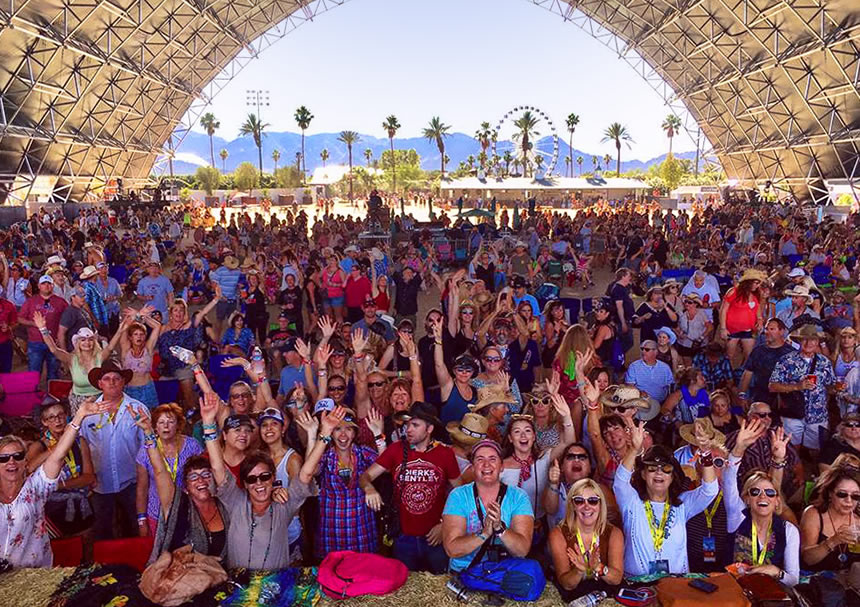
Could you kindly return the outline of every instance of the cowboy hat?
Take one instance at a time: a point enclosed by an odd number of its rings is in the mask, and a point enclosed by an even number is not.
[[[79,277],[80,280],[86,280],[93,277],[98,275],[98,271],[95,266],[91,265],[87,265],[83,270]]]
[[[483,306],[488,304],[493,301],[494,297],[490,292],[482,291],[475,296],[475,301],[478,305]]]
[[[655,335],[659,336],[659,334],[664,333],[668,336],[670,345],[674,345],[677,340],[677,336],[671,328],[667,327],[661,327],[655,331]]]
[[[61,266],[65,266],[66,262],[61,256],[57,255],[53,255],[48,258],[46,262],[46,266],[54,266],[52,265]]]
[[[246,257],[242,263],[240,267],[243,269],[248,269],[257,267],[256,266],[256,262],[249,257]],[[226,258],[225,260],[225,266],[226,264]]]
[[[478,400],[476,404],[469,404],[470,412],[478,412],[492,405],[502,403],[510,405],[515,405],[519,403],[513,396],[509,388],[491,384],[483,388],[478,388]]]
[[[239,268],[239,260],[233,254],[229,254],[224,257],[223,265],[229,269],[233,270]]]
[[[122,377],[125,384],[131,381],[133,374],[132,370],[126,369],[122,369],[113,362],[109,360],[101,365],[90,370],[88,374],[88,382],[94,387],[100,390],[99,382],[104,375],[110,373],[117,373]]]
[[[768,278],[766,274],[758,270],[752,269],[747,269],[742,275],[739,280],[739,282],[742,282],[750,280],[757,280],[761,282],[765,282]]]
[[[439,428],[443,425],[437,416],[435,407],[431,404],[420,401],[416,401],[411,406],[406,416],[406,420],[413,419],[419,419],[437,428]]]
[[[481,415],[474,413],[466,413],[460,421],[452,421],[447,424],[446,428],[452,440],[464,446],[470,447],[479,441],[487,438],[487,431],[489,426],[489,422],[487,418]]]
[[[701,298],[698,294],[694,293],[690,293],[682,296],[682,300],[687,301],[693,302],[696,306],[700,307],[704,306]]]
[[[721,432],[715,428],[710,418],[705,418],[696,419],[693,423],[681,425],[678,431],[681,438],[689,444],[698,448],[702,447],[698,440],[696,431],[698,428],[700,434],[710,440],[711,445],[721,447],[725,445],[726,436]]]
[[[654,418],[659,414],[660,408],[660,404],[654,399],[647,396],[634,386],[629,384],[622,384],[609,386],[599,398],[599,402],[610,409],[621,408],[634,408],[638,410],[636,414],[637,419],[644,421],[648,421]]]
[[[802,285],[796,285],[784,291],[784,295],[790,297],[805,297],[808,301],[812,301],[812,297],[807,287]]]
[[[805,324],[790,334],[790,338],[794,341],[801,341],[805,339],[823,339],[827,334],[820,330],[816,324]]]

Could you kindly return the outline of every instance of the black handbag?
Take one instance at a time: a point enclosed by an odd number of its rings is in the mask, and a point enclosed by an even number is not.
[[[805,415],[806,404],[805,393],[803,390],[791,391],[793,392],[781,393],[779,396],[779,415],[784,418],[803,419]],[[814,355],[807,375],[814,374],[817,362],[817,355]]]

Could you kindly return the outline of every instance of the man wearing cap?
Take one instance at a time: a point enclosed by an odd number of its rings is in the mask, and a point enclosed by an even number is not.
[[[366,495],[367,505],[378,511],[382,504],[382,498],[371,482],[385,472],[392,474],[395,486],[393,497],[398,509],[401,533],[394,541],[393,556],[401,561],[412,571],[428,571],[435,574],[445,573],[448,566],[448,559],[442,546],[441,518],[449,486],[458,486],[460,472],[453,449],[432,439],[433,430],[442,429],[442,422],[437,418],[433,405],[418,401],[410,409],[404,438],[388,447],[360,478],[359,483]]]
[[[20,309],[27,300],[27,295],[26,291],[29,285],[28,281],[23,275],[23,269],[20,263],[16,261],[9,265],[4,254],[0,251],[0,264],[2,264],[4,281],[3,285],[3,291],[7,300]]]
[[[96,263],[98,274],[91,280],[105,304],[108,320],[107,327],[108,338],[114,335],[119,325],[120,309],[120,300],[122,297],[122,290],[119,283],[115,278],[108,276],[108,264],[103,261]]]
[[[804,269],[796,267],[788,272],[787,277],[793,286],[802,286],[811,291],[817,289],[817,286],[811,276],[808,276]]]
[[[38,293],[30,298],[22,305],[19,315],[19,323],[27,328],[27,348],[28,370],[41,372],[43,363],[47,363],[47,380],[59,378],[59,362],[50,351],[33,319],[35,311],[40,312],[44,318],[46,326],[45,330],[49,332],[56,342],[58,338],[60,319],[68,304],[61,298],[53,294],[53,281],[50,276],[41,276],[38,282]]]
[[[631,363],[627,371],[625,381],[629,384],[633,385],[658,402],[663,403],[668,395],[674,378],[671,368],[664,362],[657,359],[657,343],[652,340],[646,340],[641,343],[641,358]]]
[[[540,318],[541,312],[539,305],[535,297],[527,293],[527,283],[525,277],[516,274],[511,280],[513,308],[515,311],[523,300],[530,304],[534,317]]]
[[[530,500],[525,492],[518,487],[505,485],[500,480],[503,463],[501,447],[494,441],[486,439],[475,444],[470,453],[476,481],[454,489],[449,495],[443,512],[442,533],[445,551],[451,560],[449,569],[459,572],[469,566],[479,549],[489,540],[488,552],[482,559],[506,556],[525,557],[530,550],[534,528],[534,515]]]
[[[765,323],[764,332],[765,343],[755,347],[745,362],[741,379],[739,397],[743,403],[760,401],[776,405],[776,395],[771,393],[769,389],[770,378],[777,363],[783,356],[794,351],[793,347],[786,343],[785,335],[786,329],[785,324],[778,318],[771,318]]]
[[[147,267],[147,275],[139,281],[137,288],[137,297],[160,312],[162,319],[168,318],[168,304],[173,301],[174,291],[172,284],[162,273],[161,263],[150,261]]]
[[[785,355],[777,362],[770,379],[769,390],[778,394],[802,393],[804,402],[803,411],[788,409],[784,400],[780,411],[785,431],[791,434],[792,445],[801,445],[809,450],[810,457],[814,460],[820,447],[820,433],[828,430],[828,417],[827,402],[828,390],[836,381],[831,361],[820,352],[820,341],[827,336],[812,325],[805,325],[790,335],[791,339],[800,344],[800,350]]]
[[[371,296],[367,296],[362,305],[362,311],[363,315],[361,319],[353,324],[353,330],[360,329],[364,331],[370,339],[373,339],[373,335],[377,335],[371,329],[375,324],[377,328],[382,328],[381,337],[387,342],[392,342],[397,338],[393,327],[387,322],[377,316],[377,306],[376,302]]]
[[[137,418],[142,415],[149,417],[150,413],[145,404],[124,394],[124,387],[132,379],[133,371],[122,369],[110,360],[88,372],[89,383],[103,393],[96,401],[105,404],[108,411],[97,418],[89,417],[79,433],[86,439],[90,449],[96,478],[92,502],[95,515],[94,530],[95,540],[110,539],[114,536],[114,521],[117,508],[123,511],[121,537],[137,536],[136,479],[136,457],[145,437],[136,424]]]
[[[221,266],[210,272],[209,276],[212,281],[220,285],[222,295],[216,307],[216,321],[215,326],[216,334],[220,336],[223,331],[226,320],[237,308],[239,285],[242,278],[242,272],[239,268],[239,260],[229,249],[225,255]]]
[[[77,333],[79,329],[86,327],[95,332],[97,327],[86,301],[86,289],[80,284],[72,289],[69,304],[61,315],[57,340],[57,343],[68,352],[72,352],[74,348],[72,341],[72,337]]]

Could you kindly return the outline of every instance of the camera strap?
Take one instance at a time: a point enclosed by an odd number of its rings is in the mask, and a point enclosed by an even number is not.
[[[481,561],[493,542],[496,536],[494,531],[483,543],[474,556],[467,568],[470,568]],[[478,493],[476,484],[473,483],[473,494],[478,518],[482,528],[484,520],[482,509],[483,507]],[[507,484],[500,483],[499,491],[496,499],[497,503],[501,506],[507,490]]]

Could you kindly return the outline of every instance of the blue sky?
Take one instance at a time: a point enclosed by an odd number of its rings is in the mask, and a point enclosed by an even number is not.
[[[581,121],[574,136],[574,147],[590,152],[614,154],[614,145],[600,142],[606,125],[617,120],[628,127],[635,142],[621,156],[648,160],[667,151],[667,140],[659,125],[669,111],[659,96],[623,60],[571,23],[524,0],[352,0],[299,27],[252,62],[219,93],[210,108],[223,125],[217,135],[232,140],[247,114],[246,89],[269,89],[272,106],[263,109],[263,119],[275,131],[298,131],[292,115],[297,106],[306,105],[315,116],[307,133],[337,132],[348,129],[383,137],[381,122],[393,112],[402,125],[397,137],[418,136],[431,117],[437,115],[455,131],[472,135],[483,120],[494,124],[512,107],[524,104],[539,107],[553,119],[560,137],[567,138],[564,121],[569,112],[578,113]],[[694,144],[684,133],[675,138],[675,152],[696,149]]]

